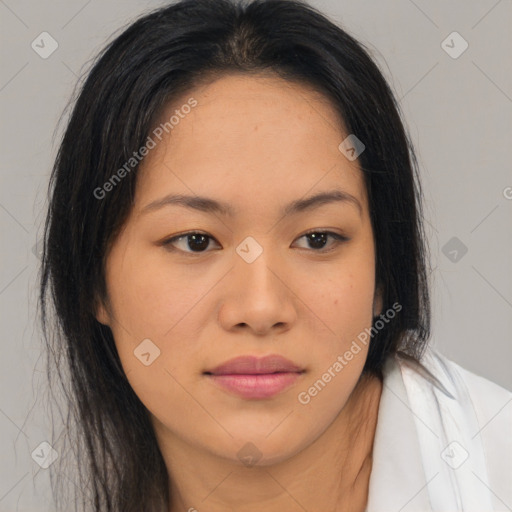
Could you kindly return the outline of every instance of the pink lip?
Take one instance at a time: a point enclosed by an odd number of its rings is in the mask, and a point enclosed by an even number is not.
[[[247,399],[255,399],[268,398],[281,392],[293,384],[300,376],[305,371],[287,359],[278,355],[271,355],[261,358],[250,356],[243,356],[232,359],[211,370],[204,372],[211,380],[224,389]]]

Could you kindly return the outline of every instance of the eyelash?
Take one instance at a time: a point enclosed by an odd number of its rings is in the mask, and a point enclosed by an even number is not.
[[[185,251],[172,247],[172,243],[180,239],[185,238],[191,235],[202,235],[212,240],[214,240],[218,243],[215,239],[206,233],[195,231],[190,231],[170,238],[161,242],[161,245],[165,247],[169,250],[177,250],[191,255],[198,256],[210,251]],[[350,238],[331,231],[313,230],[298,237],[298,239],[305,237],[312,234],[322,234],[331,236],[335,241],[334,247],[331,247],[327,249],[308,249],[314,252],[324,254],[328,253],[335,249],[340,245],[350,240]]]

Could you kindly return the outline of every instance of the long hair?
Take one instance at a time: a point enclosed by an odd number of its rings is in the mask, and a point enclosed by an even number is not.
[[[155,120],[167,104],[198,85],[230,73],[273,73],[287,80],[310,85],[327,97],[342,117],[345,129],[366,144],[358,158],[368,196],[376,249],[376,282],[383,290],[383,311],[399,303],[402,311],[372,337],[364,371],[382,376],[383,364],[389,355],[402,350],[419,361],[430,335],[430,308],[426,266],[428,259],[422,220],[422,196],[415,153],[403,125],[398,102],[366,47],[310,5],[298,0],[183,0],[145,15],[120,32],[100,53],[80,87],[58,150],[49,185],[50,202],[45,224],[40,285],[40,299],[50,387],[59,384],[67,405],[62,443],[68,442],[79,474],[76,503],[88,511],[138,512],[169,510],[169,477],[146,409],[132,389],[123,370],[110,328],[97,322],[95,313],[98,302],[107,299],[104,270],[105,257],[132,207],[137,177],[136,166],[101,199],[96,192],[146,141]],[[66,486],[66,480],[59,475],[59,485]]]

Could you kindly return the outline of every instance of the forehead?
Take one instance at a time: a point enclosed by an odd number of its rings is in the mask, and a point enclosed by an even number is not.
[[[156,125],[162,127],[172,119],[172,126],[162,135],[171,135],[177,145],[181,136],[194,136],[189,130],[193,128],[198,138],[210,129],[209,138],[219,142],[220,135],[230,135],[232,139],[236,132],[240,139],[248,138],[261,128],[268,134],[273,132],[288,136],[291,143],[301,137],[315,138],[315,134],[325,136],[325,131],[335,132],[336,139],[346,132],[343,119],[331,101],[325,96],[307,84],[286,80],[275,74],[246,74],[237,73],[225,75],[219,78],[203,79],[204,84],[197,86],[168,103],[161,111]],[[197,104],[190,109],[187,104],[192,100]]]
[[[147,201],[165,193],[176,192],[220,197],[258,195],[268,200],[279,199],[279,192],[285,192],[295,199],[304,195],[317,184],[324,190],[335,186],[342,187],[365,203],[365,192],[360,169],[356,161],[350,161],[339,151],[339,145],[347,136],[341,116],[327,98],[308,86],[285,80],[277,76],[236,74],[225,76],[205,85],[194,88],[165,107],[155,126],[169,126],[141,164],[137,195]],[[191,99],[196,103],[193,108],[183,107],[192,104]],[[172,128],[168,122],[172,118]]]

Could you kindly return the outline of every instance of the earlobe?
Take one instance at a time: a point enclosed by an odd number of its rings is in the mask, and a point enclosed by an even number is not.
[[[375,317],[379,316],[382,312],[383,306],[383,293],[382,286],[378,285],[376,288],[374,296],[373,307],[373,316]]]
[[[110,317],[103,303],[103,301],[98,300],[96,305],[95,308],[95,317],[99,323],[108,326],[110,325]]]

